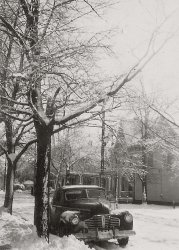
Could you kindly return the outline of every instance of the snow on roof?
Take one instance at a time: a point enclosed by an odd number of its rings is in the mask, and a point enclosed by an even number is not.
[[[103,188],[96,185],[65,185],[67,186],[62,186],[62,189],[72,189],[87,188]]]
[[[22,184],[27,185],[33,185],[34,184],[33,181],[29,180],[26,181]]]

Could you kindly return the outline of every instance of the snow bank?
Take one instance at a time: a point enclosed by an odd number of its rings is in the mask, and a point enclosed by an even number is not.
[[[3,194],[4,196],[4,191],[2,190],[0,190],[0,194]]]
[[[32,225],[27,221],[19,217],[16,217],[5,212],[1,209],[0,220],[0,245],[7,244],[11,244],[16,242],[17,241],[21,240],[24,236],[29,235],[32,233]]]
[[[73,235],[69,236],[70,237],[65,236],[62,238],[60,238],[54,235],[50,235],[50,240],[49,244],[47,243],[45,239],[41,239],[37,237],[36,233],[35,232],[29,237],[25,237],[25,241],[21,241],[20,243],[15,246],[14,250],[25,250],[23,249],[30,250],[89,250],[89,247],[82,242],[78,241]]]
[[[54,250],[89,250],[89,247],[82,242],[77,240],[73,235],[69,236],[70,237],[65,236],[62,238],[60,238],[54,235],[50,235],[50,243],[48,244],[45,239],[42,239],[37,236],[35,228],[30,222],[18,216],[11,215],[5,212],[1,209],[0,218],[0,246],[8,244],[11,245],[13,250]]]

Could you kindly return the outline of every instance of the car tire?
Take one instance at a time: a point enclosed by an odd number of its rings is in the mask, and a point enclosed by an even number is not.
[[[87,245],[89,245],[87,246],[91,249],[94,248],[95,244],[95,242],[93,241],[89,242],[84,244]]]
[[[124,247],[128,244],[129,238],[130,237],[126,237],[126,238],[119,239],[117,240],[120,247]]]
[[[64,237],[62,236],[66,235],[66,230],[67,232],[66,227],[64,223],[60,223],[59,227],[58,228],[58,236],[60,237]]]

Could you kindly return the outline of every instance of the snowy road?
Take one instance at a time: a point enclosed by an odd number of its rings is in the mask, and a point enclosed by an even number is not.
[[[136,236],[131,237],[128,246],[124,249],[129,250],[175,250],[179,249],[179,209],[178,207],[174,209],[171,207],[165,206],[149,205],[143,204],[145,205],[140,205],[126,204],[128,205],[121,204],[120,207],[121,210],[129,210],[133,214],[134,218],[134,229],[136,232]],[[119,247],[111,244],[107,244],[104,249],[119,249]],[[101,247],[96,249],[102,249]]]
[[[144,205],[123,204],[119,206],[120,210],[129,210],[133,214],[134,218],[134,229],[136,232],[136,236],[131,236],[128,246],[124,249],[129,250],[179,250],[179,207],[174,209],[171,207],[166,206],[148,205],[144,204]],[[14,204],[13,208],[14,210],[14,214],[21,214],[21,216],[32,221],[33,221],[33,198],[30,194],[24,193],[15,193]],[[119,247],[113,243],[108,243],[100,246],[94,247],[98,250],[104,249],[108,249],[112,250],[119,249]],[[3,203],[3,196],[1,193],[0,198],[0,207]]]

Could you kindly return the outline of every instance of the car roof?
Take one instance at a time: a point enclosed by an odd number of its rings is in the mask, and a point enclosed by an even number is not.
[[[103,188],[96,185],[64,185],[66,186],[62,186],[61,188],[66,190],[67,189],[103,189]]]

